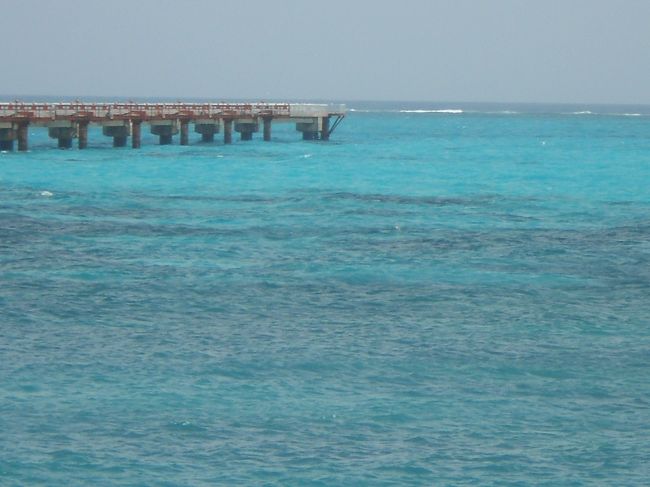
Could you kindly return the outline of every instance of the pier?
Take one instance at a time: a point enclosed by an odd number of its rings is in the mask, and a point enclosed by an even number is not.
[[[88,147],[88,128],[91,124],[101,126],[103,135],[112,138],[114,147],[126,147],[130,137],[132,149],[141,147],[143,125],[148,126],[151,133],[158,136],[160,145],[171,145],[177,135],[179,145],[188,145],[191,125],[205,143],[214,142],[216,134],[223,132],[223,144],[231,144],[233,140],[233,131],[240,134],[240,141],[249,141],[262,129],[263,141],[271,141],[273,123],[294,123],[303,140],[318,140],[327,141],[346,115],[346,105],[271,103],[86,103],[81,102],[63,103],[33,103],[11,102],[0,104],[0,151],[13,151],[16,144],[18,151],[27,151],[29,146],[28,136],[30,127],[42,127],[47,129],[50,138],[57,140],[58,147],[63,149],[72,148],[74,138],[80,150]]]

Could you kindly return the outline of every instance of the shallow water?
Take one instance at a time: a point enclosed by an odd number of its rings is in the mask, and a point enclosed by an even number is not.
[[[402,113],[351,113],[328,143],[302,142],[290,126],[274,127],[274,143],[261,142],[161,147],[148,135],[141,150],[114,149],[98,129],[90,129],[90,149],[59,151],[43,129],[32,129],[30,153],[0,153],[0,484],[5,485],[396,485],[647,484],[650,432],[650,117],[585,116],[554,114]]]

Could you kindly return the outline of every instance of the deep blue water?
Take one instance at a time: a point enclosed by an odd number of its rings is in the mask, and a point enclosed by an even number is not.
[[[159,147],[149,135],[141,150],[113,149],[98,129],[91,129],[88,150],[59,151],[43,129],[31,129],[29,153],[0,153],[0,485],[645,485],[650,477],[650,116],[577,115],[545,107],[528,112],[404,113],[378,105],[352,111],[328,143],[301,141],[291,126],[275,127],[273,143],[245,143]]]

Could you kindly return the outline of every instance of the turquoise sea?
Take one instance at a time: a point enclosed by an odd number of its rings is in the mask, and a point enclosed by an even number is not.
[[[91,128],[88,150],[58,150],[44,129],[30,129],[30,153],[0,153],[0,486],[423,485],[644,485],[650,484],[650,117],[649,107],[498,106],[348,103],[353,110],[327,143],[302,141],[292,126],[274,126],[274,141],[201,144],[193,133],[190,146],[159,146],[146,129],[142,150],[114,149],[98,128]]]

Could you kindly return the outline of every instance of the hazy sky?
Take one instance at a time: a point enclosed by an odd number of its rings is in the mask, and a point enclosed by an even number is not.
[[[3,43],[0,77],[0,94],[39,94],[79,96],[248,98],[257,99],[389,100],[614,103],[650,103],[650,0],[371,0],[172,0],[13,0],[0,0],[0,18]]]

